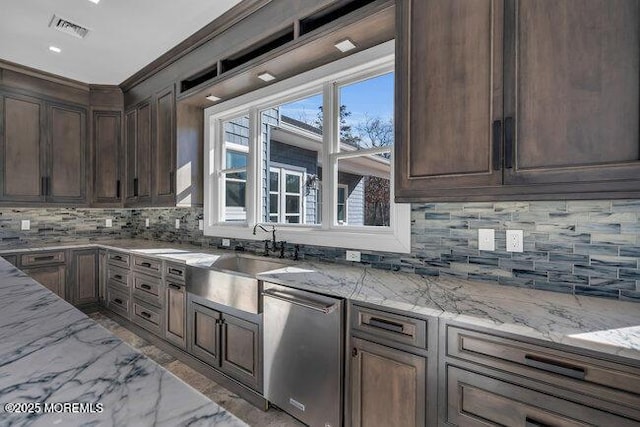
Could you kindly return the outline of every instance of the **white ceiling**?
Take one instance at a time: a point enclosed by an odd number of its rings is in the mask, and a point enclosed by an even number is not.
[[[100,0],[99,5],[86,0],[2,0],[0,7],[0,59],[17,63],[87,83],[102,84],[119,84],[139,70],[241,1],[239,0]],[[83,40],[47,27],[53,14],[88,28],[90,32]],[[59,54],[49,51],[49,45],[57,46],[63,51]]]

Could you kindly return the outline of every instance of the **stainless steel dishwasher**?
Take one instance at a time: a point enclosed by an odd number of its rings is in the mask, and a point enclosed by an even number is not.
[[[344,305],[342,300],[264,282],[263,290],[264,336],[264,394],[267,400],[312,427],[341,427],[343,399],[342,385],[343,371],[343,313]]]

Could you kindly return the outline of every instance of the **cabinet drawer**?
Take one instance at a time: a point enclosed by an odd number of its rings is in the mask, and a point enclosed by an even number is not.
[[[496,368],[573,390],[578,389],[582,393],[633,407],[640,405],[640,370],[627,366],[522,342],[453,326],[447,326],[447,355]]]
[[[62,263],[66,263],[65,251],[56,251],[52,252],[47,252],[31,254],[25,254],[21,255],[21,264],[23,267],[51,264]]]
[[[184,264],[166,263],[164,271],[165,273],[165,277],[172,280],[177,281],[184,283],[186,274],[186,267]]]
[[[136,297],[156,306],[161,307],[163,298],[162,287],[162,280],[158,278],[138,273],[133,273],[133,293]]]
[[[161,276],[162,270],[162,262],[154,259],[133,255],[133,269],[157,277]]]
[[[161,316],[160,309],[147,304],[136,298],[133,301],[131,320],[135,323],[144,328],[158,335],[161,335]]]
[[[529,427],[550,426],[572,427],[597,425],[602,426],[631,427],[639,424],[635,421],[583,405],[545,394],[460,368],[449,366],[447,370],[447,394],[446,417],[447,425],[468,426],[525,426]]]
[[[128,319],[130,318],[130,300],[129,296],[125,293],[117,289],[108,286],[107,291],[107,295],[106,304],[107,308],[116,313]]]
[[[129,280],[130,271],[110,265],[107,267],[107,282],[108,286],[116,285],[128,288],[130,288],[130,278]]]
[[[126,253],[109,251],[107,256],[107,260],[108,264],[112,265],[116,265],[128,269],[130,266],[130,255]]]
[[[351,327],[355,330],[360,331],[393,341],[421,348],[427,348],[427,321],[359,306],[352,305]]]

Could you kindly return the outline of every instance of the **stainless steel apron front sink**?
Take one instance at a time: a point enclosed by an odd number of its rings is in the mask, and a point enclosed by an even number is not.
[[[234,254],[222,256],[209,266],[187,265],[186,282],[188,292],[213,302],[255,314],[262,312],[262,282],[254,278],[257,274],[280,269],[288,266],[282,263],[248,256]]]

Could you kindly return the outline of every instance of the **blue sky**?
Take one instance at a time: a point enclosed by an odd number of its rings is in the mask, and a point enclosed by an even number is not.
[[[353,114],[347,119],[348,124],[353,125],[362,120],[367,116],[372,118],[379,117],[392,120],[394,108],[393,102],[394,94],[394,77],[392,72],[381,76],[340,87],[340,100],[342,105],[346,105],[348,110]],[[317,118],[318,107],[322,105],[322,96],[318,95],[281,106],[282,114],[311,123]]]

